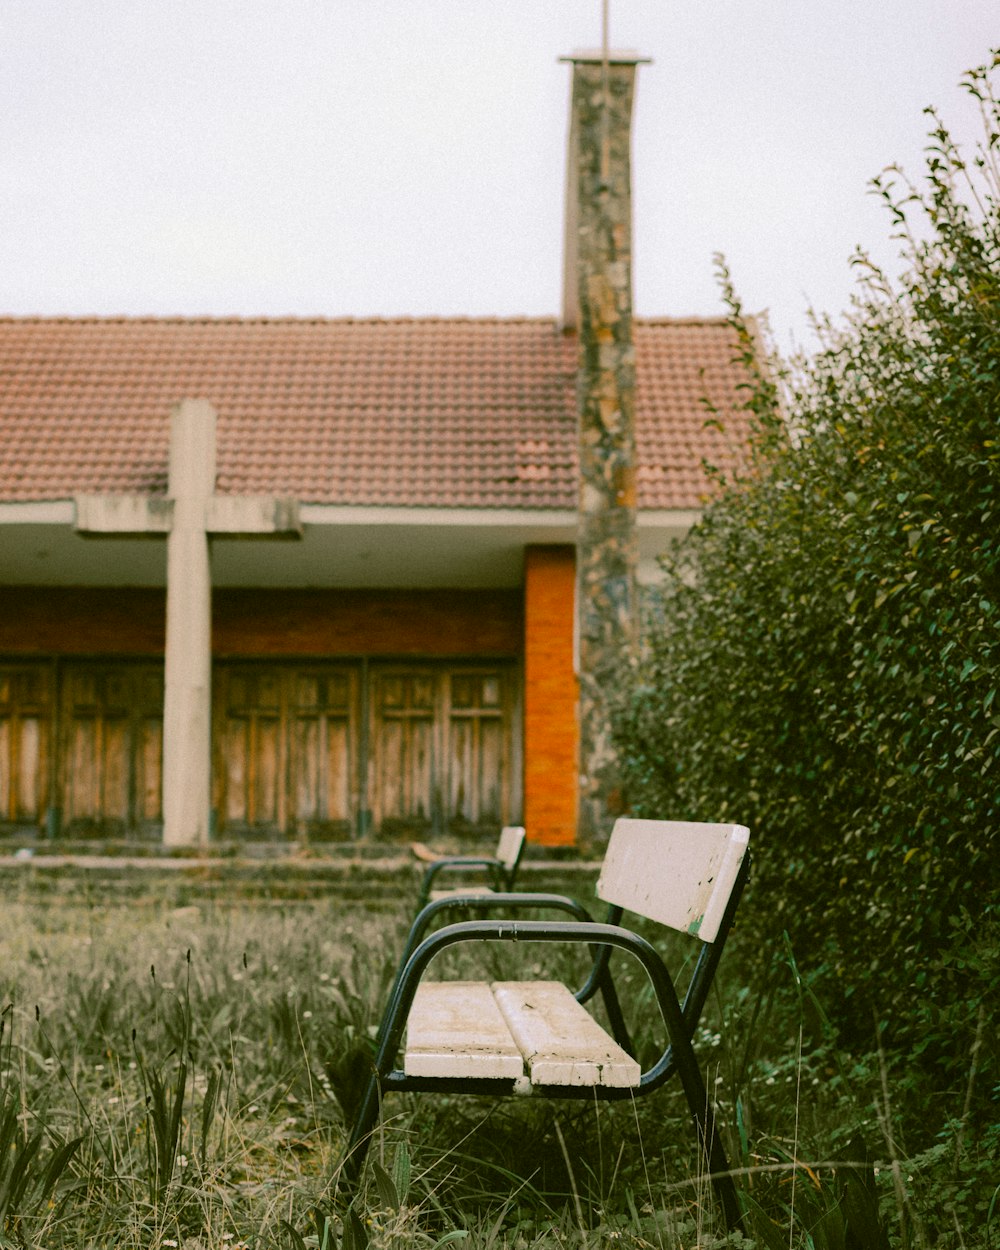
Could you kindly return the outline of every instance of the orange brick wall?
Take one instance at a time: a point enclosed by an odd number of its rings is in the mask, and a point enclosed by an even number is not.
[[[578,694],[574,660],[575,551],[571,546],[531,546],[525,552],[524,735],[524,822],[530,841],[547,845],[571,845],[576,837],[578,745],[577,711]]]

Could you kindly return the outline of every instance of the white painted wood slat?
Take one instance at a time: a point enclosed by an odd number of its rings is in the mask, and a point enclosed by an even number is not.
[[[505,826],[501,831],[495,854],[498,861],[508,870],[512,869],[517,862],[527,835],[523,826]]]
[[[674,822],[621,818],[616,821],[601,870],[596,892],[601,899],[706,941],[714,941],[748,845],[749,831],[740,825]]]
[[[491,989],[513,1037],[525,1059],[532,1084],[632,1087],[639,1085],[641,1066],[614,1041],[562,983],[553,981],[543,982],[496,982]]]
[[[485,1077],[518,1078],[524,1074],[523,1060],[487,983],[478,982],[449,981],[445,982],[422,982],[418,988],[408,1019],[403,1071],[409,1076],[434,1077]]]

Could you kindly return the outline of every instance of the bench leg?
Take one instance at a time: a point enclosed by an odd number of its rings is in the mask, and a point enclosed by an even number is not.
[[[341,1170],[341,1178],[349,1202],[353,1200],[366,1158],[372,1135],[377,1126],[380,1114],[381,1092],[377,1074],[373,1071],[367,1080],[364,1094],[355,1117]]]
[[[728,1159],[718,1134],[710,1099],[690,1043],[683,1042],[674,1048],[678,1072],[695,1126],[704,1158],[709,1170],[716,1196],[722,1208],[726,1224],[730,1231],[744,1231],[743,1215]]]
[[[700,1121],[696,1118],[698,1132],[706,1159],[711,1172],[713,1187],[722,1208],[726,1224],[730,1231],[743,1231],[743,1220],[741,1207],[727,1156],[717,1133],[714,1116],[710,1106],[706,1104]]]

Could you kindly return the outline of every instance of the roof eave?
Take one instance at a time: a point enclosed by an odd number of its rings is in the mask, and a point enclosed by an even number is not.
[[[415,508],[302,504],[302,539],[280,543],[222,538],[213,541],[213,577],[215,586],[492,588],[521,586],[525,548],[534,545],[573,545],[576,539],[576,514],[570,509],[519,509]],[[57,585],[165,585],[166,553],[163,533],[86,536],[77,532],[74,500],[0,503],[0,564],[6,584]],[[640,578],[655,580],[659,554],[698,518],[696,509],[659,509],[639,512]]]

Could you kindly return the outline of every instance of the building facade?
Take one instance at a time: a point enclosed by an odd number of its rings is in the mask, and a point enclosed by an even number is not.
[[[601,597],[602,533],[628,534],[636,579],[655,577],[657,555],[695,520],[711,488],[704,462],[729,467],[745,440],[734,335],[723,319],[632,319],[627,245],[617,255],[586,247],[594,221],[576,205],[567,215],[575,280],[593,294],[602,266],[613,269],[615,394],[608,391],[609,330],[599,318],[405,319],[0,318],[0,836],[163,840],[176,846],[235,839],[302,842],[407,837],[492,838],[503,823],[524,824],[534,842],[570,845],[581,829],[581,686],[591,677],[580,600]],[[602,65],[580,53],[573,71],[629,99],[613,121],[626,154],[635,56]],[[602,497],[600,434],[625,416],[629,463],[608,473],[613,488]],[[727,434],[706,421],[706,404],[733,418]],[[593,122],[571,128],[571,171],[586,164],[572,146]],[[624,498],[630,520],[602,518]],[[568,203],[590,194],[581,178]],[[577,89],[582,109],[595,93]]]

